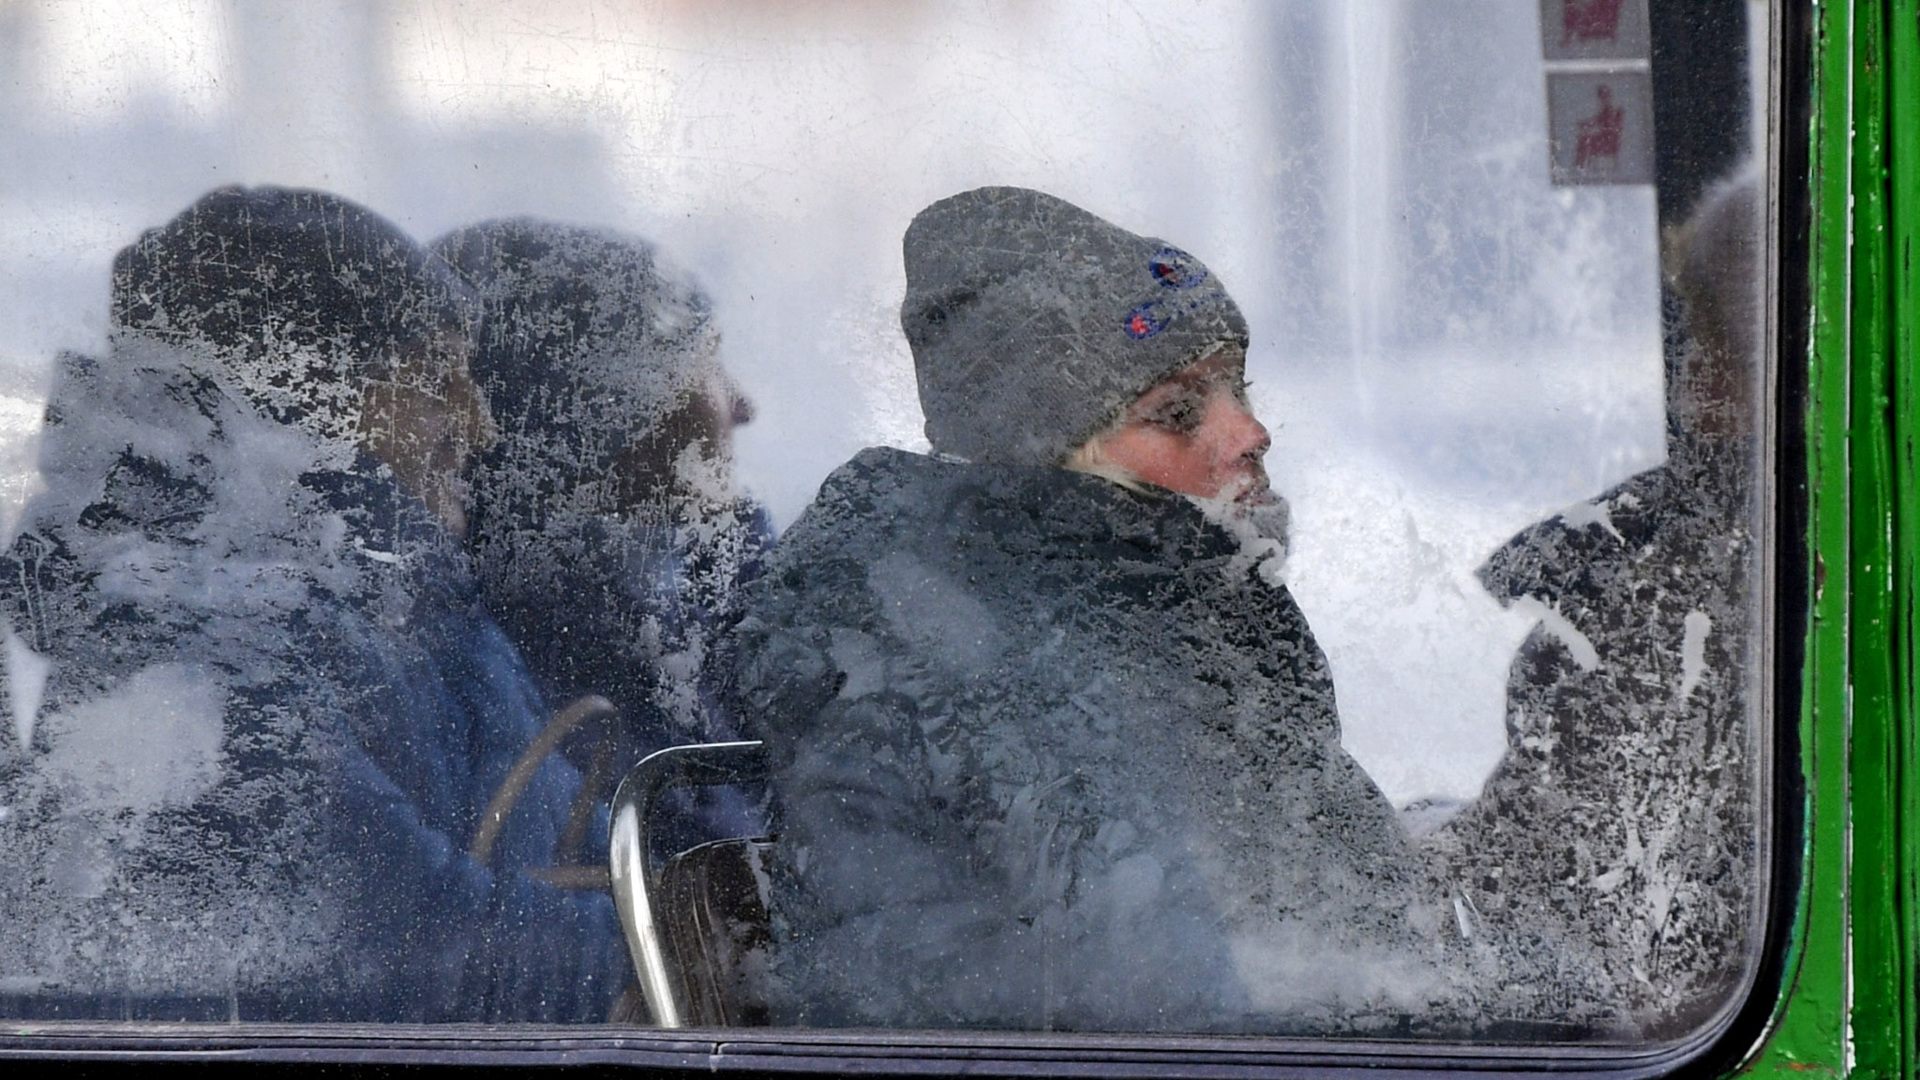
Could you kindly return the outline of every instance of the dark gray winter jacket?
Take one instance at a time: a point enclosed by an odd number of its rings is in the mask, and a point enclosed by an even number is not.
[[[1575,1037],[1675,1035],[1694,1029],[1730,1001],[1751,965],[1764,869],[1756,813],[1760,761],[1749,709],[1760,691],[1750,639],[1758,616],[1751,575],[1756,553],[1752,442],[1675,434],[1667,464],[1636,476],[1592,501],[1530,528],[1504,545],[1479,572],[1489,592],[1542,618],[1512,664],[1508,692],[1509,752],[1474,804],[1424,843],[1443,875],[1455,883],[1481,937],[1494,942],[1503,976],[1478,988],[1474,998],[1483,1014],[1560,1026]]]
[[[799,1024],[1102,1030],[1354,1031],[1389,1022],[1433,988],[1426,955],[1410,945],[1436,933],[1435,906],[1415,901],[1408,858],[1390,807],[1341,745],[1328,666],[1287,591],[1262,581],[1238,542],[1186,500],[1059,469],[957,464],[889,449],[869,449],[836,472],[776,548],[742,626],[738,674],[744,719],[769,741],[780,832],[771,871],[775,1021]]]

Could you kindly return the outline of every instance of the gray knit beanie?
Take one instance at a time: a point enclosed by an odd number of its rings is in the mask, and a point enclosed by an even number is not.
[[[935,202],[916,216],[903,238],[907,288],[900,318],[914,357],[927,435],[934,449],[979,462],[1057,465],[1146,391],[1217,344],[1248,344],[1243,314],[1218,281],[1198,260],[1160,240],[1133,234],[1051,195],[1028,189],[989,186]]]

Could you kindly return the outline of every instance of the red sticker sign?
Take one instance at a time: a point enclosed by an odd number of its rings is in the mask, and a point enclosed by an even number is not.
[[[1548,79],[1550,166],[1555,185],[1652,184],[1654,177],[1653,142],[1650,77],[1645,71],[1549,73]]]
[[[1646,0],[1541,0],[1543,56],[1548,60],[1646,60],[1651,53]]]

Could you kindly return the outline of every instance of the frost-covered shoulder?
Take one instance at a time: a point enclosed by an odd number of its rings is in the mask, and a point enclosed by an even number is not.
[[[42,763],[50,781],[74,795],[69,807],[76,813],[131,814],[138,820],[165,806],[189,804],[219,781],[222,769],[224,714],[229,694],[223,680],[207,667],[182,663],[162,663],[140,669],[103,695],[70,706],[44,719],[50,749]]]

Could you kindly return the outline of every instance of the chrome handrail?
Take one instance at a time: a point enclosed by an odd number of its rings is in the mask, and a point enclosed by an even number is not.
[[[749,782],[765,778],[766,766],[759,740],[677,746],[656,752],[635,765],[618,786],[612,803],[609,872],[616,905],[644,999],[657,1027],[678,1028],[686,1026],[684,988],[667,958],[656,918],[658,883],[650,862],[652,811],[660,796],[673,788]]]

